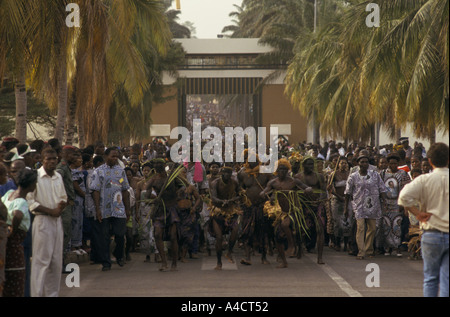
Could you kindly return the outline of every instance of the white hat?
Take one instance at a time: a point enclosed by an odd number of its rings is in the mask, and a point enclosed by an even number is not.
[[[24,157],[18,154],[17,148],[14,148],[9,151],[15,154],[7,161],[4,160],[4,162],[9,162],[7,163],[12,162],[16,160],[23,159],[24,159]]]
[[[22,153],[19,155],[24,156],[27,154],[31,153],[36,152],[36,150],[31,148],[30,145],[27,144],[27,146],[26,150]]]

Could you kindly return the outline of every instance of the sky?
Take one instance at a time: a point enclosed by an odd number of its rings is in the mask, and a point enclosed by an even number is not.
[[[232,24],[232,20],[229,16],[230,12],[235,11],[234,3],[239,6],[242,4],[242,0],[180,0],[181,4],[181,12],[178,23],[182,24],[187,21],[193,22],[196,29],[195,37],[200,39],[213,38],[217,38],[217,34],[221,34],[223,27]],[[173,1],[173,8],[175,8],[175,1]]]

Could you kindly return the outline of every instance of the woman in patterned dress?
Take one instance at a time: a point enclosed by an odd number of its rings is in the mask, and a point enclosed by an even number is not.
[[[138,237],[140,245],[140,251],[146,255],[145,263],[151,261],[150,257],[153,252],[155,253],[155,262],[156,260],[156,254],[158,254],[155,243],[152,221],[150,218],[150,208],[149,200],[155,196],[152,192],[146,189],[146,185],[151,177],[154,175],[151,163],[147,162],[142,166],[143,179],[138,183],[136,191],[136,213]]]
[[[78,155],[78,159],[72,164],[70,166],[72,174],[72,178],[74,185],[75,196],[73,209],[72,212],[72,223],[71,246],[71,250],[77,254],[82,255],[87,253],[82,249],[83,231],[83,216],[85,207],[84,202],[86,194],[86,185],[84,181],[84,175],[83,171],[80,167],[82,166],[82,157]]]
[[[25,281],[26,275],[23,242],[30,227],[31,221],[28,204],[26,198],[27,194],[34,191],[36,187],[37,177],[36,171],[25,169],[19,173],[18,180],[18,189],[8,191],[2,198],[2,202],[8,208],[7,223],[9,227],[9,233],[6,248],[5,271],[5,280],[3,292],[3,297],[23,297],[25,290]]]
[[[384,249],[385,255],[390,255],[395,250],[398,257],[402,256],[399,248],[401,244],[401,228],[403,217],[403,211],[397,203],[399,194],[405,185],[410,182],[410,178],[407,172],[398,168],[400,157],[393,153],[387,157],[388,164],[388,168],[380,172],[380,175],[387,188],[386,210],[383,211],[382,216],[377,222],[376,246],[380,250]]]

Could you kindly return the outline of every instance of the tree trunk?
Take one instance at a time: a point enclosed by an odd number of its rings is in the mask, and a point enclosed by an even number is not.
[[[77,116],[77,124],[78,132],[79,144],[79,148],[84,148],[85,146],[85,141],[84,124],[83,115],[81,111],[80,110]]]
[[[60,53],[60,71],[57,84],[58,90],[58,110],[57,119],[54,137],[58,139],[62,145],[64,137],[64,130],[67,112],[67,93],[68,89],[67,82],[67,68],[66,57],[64,53]]]
[[[372,147],[377,147],[379,146],[378,141],[377,132],[378,134],[378,127],[377,129],[378,124],[376,123],[375,123],[371,125],[370,130],[371,128],[370,145]]]
[[[313,110],[313,144],[320,144],[320,122],[319,124],[316,120],[316,110]]]
[[[19,141],[21,143],[25,143],[27,140],[27,95],[25,81],[25,73],[23,69],[20,69],[15,84],[15,90],[16,112],[15,136]]]
[[[395,135],[395,143],[394,141],[395,145],[397,143],[401,136],[401,128],[397,128],[396,126]]]
[[[66,138],[66,142],[64,142],[68,145],[73,145],[75,129],[76,117],[76,90],[74,89],[71,95],[70,101],[68,105],[68,110],[66,124],[66,130],[65,134]]]
[[[378,121],[375,125],[375,145],[378,149],[380,145],[380,133],[381,125]]]
[[[437,130],[433,129],[430,131],[429,138],[430,145],[432,145],[436,143],[436,131]]]

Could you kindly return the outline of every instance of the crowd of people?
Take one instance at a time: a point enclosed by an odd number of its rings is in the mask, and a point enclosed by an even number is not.
[[[374,147],[355,142],[347,144],[330,141],[320,145],[305,142],[293,145],[281,136],[279,140],[279,155],[274,174],[260,172],[261,163],[252,149],[245,148],[244,162],[173,162],[170,157],[170,145],[167,139],[160,137],[147,144],[135,144],[129,147],[107,146],[100,141],[81,149],[71,145],[62,146],[57,139],[39,140],[24,144],[12,137],[3,138],[0,148],[0,280],[0,293],[4,296],[58,296],[61,278],[70,254],[89,254],[90,262],[100,264],[102,272],[110,270],[114,262],[123,267],[130,260],[133,252],[145,252],[145,261],[158,263],[159,271],[178,270],[177,264],[204,252],[210,255],[214,251],[217,258],[216,270],[221,270],[223,252],[227,261],[235,262],[233,249],[240,246],[245,252],[239,264],[252,266],[252,255],[259,254],[264,265],[269,263],[267,255],[277,254],[278,268],[288,268],[288,257],[301,257],[303,252],[316,252],[319,265],[325,262],[321,255],[325,246],[361,259],[382,256],[421,258],[419,238],[423,232],[419,213],[398,199],[406,185],[423,174],[429,175],[434,169],[447,167],[447,195],[448,189],[448,146],[441,143],[427,151],[419,142],[410,147],[408,138],[401,138],[397,144]],[[447,157],[447,164],[430,164],[430,155]],[[440,230],[447,233],[447,262],[448,258],[448,209]]]

